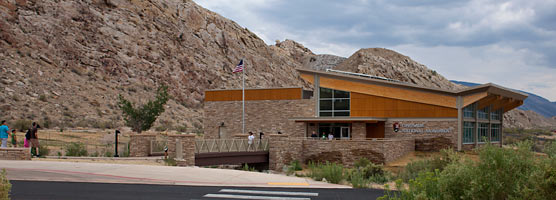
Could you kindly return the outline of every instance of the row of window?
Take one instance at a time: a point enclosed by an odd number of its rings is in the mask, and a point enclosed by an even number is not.
[[[490,132],[489,129],[489,123],[464,122],[463,139],[463,143],[466,144],[471,144],[475,143],[475,137],[479,143],[483,143],[489,140],[489,133],[490,135],[490,141],[493,142],[499,142],[500,140],[500,124],[490,124]],[[478,134],[475,134],[475,125],[478,124],[478,126],[477,130]]]
[[[322,88],[321,86],[320,91],[319,102],[319,116],[350,116],[350,93],[346,91],[335,90],[327,88]]]
[[[464,118],[475,118],[475,114],[476,114],[478,119],[483,119],[488,120],[489,118],[489,113],[490,115],[490,119],[493,120],[501,120],[502,113],[502,109],[492,110],[491,107],[493,106],[487,106],[481,109],[477,109],[477,103],[474,103],[470,105],[463,108],[463,114]]]

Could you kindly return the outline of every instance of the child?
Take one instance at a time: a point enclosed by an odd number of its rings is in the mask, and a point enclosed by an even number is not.
[[[11,133],[12,138],[12,142],[11,140],[13,147],[17,147],[16,131],[15,129],[14,129],[12,129],[12,135]]]
[[[26,134],[25,133],[24,143],[24,147],[27,148],[29,147],[30,134],[30,130],[29,128]]]

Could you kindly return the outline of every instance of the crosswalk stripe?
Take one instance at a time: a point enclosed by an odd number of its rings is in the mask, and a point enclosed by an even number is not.
[[[268,200],[312,200],[309,198],[287,197],[264,196],[257,196],[241,195],[221,194],[207,194],[202,197],[211,198],[217,198],[236,199],[249,199]]]
[[[222,189],[218,192],[235,193],[253,194],[272,195],[278,195],[297,196],[318,196],[318,193],[302,192],[297,192],[277,191],[266,191],[252,190],[248,190],[228,189]]]

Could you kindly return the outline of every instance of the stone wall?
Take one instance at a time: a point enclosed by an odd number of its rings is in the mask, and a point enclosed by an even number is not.
[[[148,134],[145,133],[141,134],[131,134],[130,137],[130,157],[144,157],[149,156],[150,152],[150,149],[151,141],[156,139],[156,134]]]
[[[289,138],[286,136],[281,136],[280,138],[270,137],[270,169],[277,170],[283,170],[283,166],[288,165],[291,161],[296,160],[305,163],[310,161],[319,162],[327,161],[341,163],[345,166],[352,166],[358,160],[365,157],[374,163],[386,163],[391,162],[415,150],[415,141],[411,138],[407,139],[373,140],[317,140],[293,138]]]
[[[31,160],[31,153],[30,148],[0,148],[0,160]]]
[[[295,160],[302,161],[303,159],[303,147],[302,140],[298,139],[299,140],[290,140],[288,136],[283,134],[277,135],[279,134],[270,134],[269,137],[269,169],[281,171],[285,165],[288,165],[291,161]]]
[[[407,120],[399,120],[391,119],[385,122],[385,138],[412,138],[416,139],[416,145],[421,145],[422,149],[432,149],[431,145],[437,144],[443,147],[447,147],[450,146],[455,149],[457,148],[457,144],[458,126],[457,119],[439,119]],[[396,133],[393,127],[394,123],[398,123],[400,128]],[[416,147],[416,150],[420,150],[420,147]],[[438,137],[440,139],[430,139]]]
[[[191,134],[175,134],[173,135],[168,135],[168,140],[167,144],[168,150],[168,156],[171,158],[175,158],[179,166],[195,166],[195,135]],[[177,158],[178,156],[177,149],[179,147],[175,144],[181,144],[181,154],[182,158]]]
[[[296,137],[304,137],[306,127],[304,123],[296,123],[288,119],[296,117],[314,117],[315,113],[315,99],[300,99],[298,100],[273,100],[245,101],[245,132],[251,131],[255,133],[262,132],[266,134],[274,134],[279,131],[284,134]],[[206,101],[204,104],[204,132],[205,138],[230,138],[234,135],[242,132],[242,101]],[[224,135],[219,136],[219,129],[223,124]]]
[[[357,122],[353,122],[355,123],[352,123],[351,133],[351,137],[354,139],[365,139],[366,137],[366,123]]]

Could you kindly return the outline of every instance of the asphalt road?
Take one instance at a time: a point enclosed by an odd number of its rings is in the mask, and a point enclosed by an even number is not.
[[[310,199],[316,200],[341,199],[355,200],[360,199],[375,199],[383,195],[383,191],[374,189],[321,189],[289,188],[237,187],[225,187],[162,185],[132,184],[100,183],[64,182],[36,181],[10,181],[12,184],[12,191],[11,196],[13,200],[26,199],[103,199],[178,199],[182,200],[187,199],[277,199],[303,200]]]

